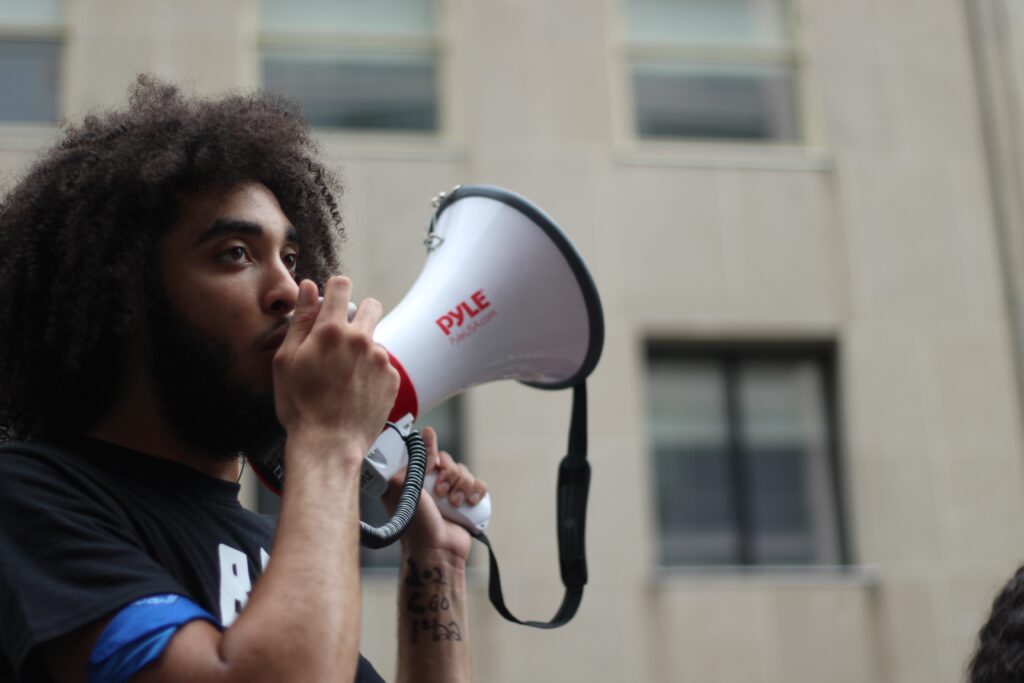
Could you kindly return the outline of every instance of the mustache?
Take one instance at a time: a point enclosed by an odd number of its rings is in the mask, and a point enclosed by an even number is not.
[[[268,328],[258,334],[253,343],[253,348],[257,350],[265,350],[279,346],[287,333],[292,321],[292,315],[289,314],[272,323]]]

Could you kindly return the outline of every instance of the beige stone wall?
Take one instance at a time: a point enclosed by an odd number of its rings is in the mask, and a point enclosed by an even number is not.
[[[810,144],[800,148],[698,144],[638,144],[625,131],[620,9],[618,1],[442,0],[445,130],[435,139],[324,134],[324,151],[346,177],[345,213],[350,235],[344,262],[360,294],[397,304],[423,263],[419,242],[432,195],[461,181],[500,184],[532,198],[565,228],[586,258],[601,291],[608,328],[604,357],[590,384],[592,488],[588,538],[591,579],[579,616],[561,631],[537,632],[506,624],[486,603],[484,553],[478,553],[472,619],[476,679],[497,682],[587,680],[904,683],[958,681],[993,592],[1023,559],[1024,488],[1019,397],[964,4],[955,0],[802,0],[799,27]],[[643,344],[651,336],[687,339],[835,339],[839,350],[843,482],[855,564],[849,571],[698,573],[658,571],[646,431]],[[72,119],[89,107],[118,102],[133,72],[150,69],[209,93],[257,82],[254,6],[245,0],[142,3],[110,0],[72,0],[66,95]],[[550,617],[560,598],[553,524],[555,466],[565,443],[569,398],[512,385],[489,385],[468,395],[468,447],[476,470],[492,484],[495,512],[490,534],[501,557],[507,600],[514,611],[530,618]],[[388,677],[394,672],[394,576],[364,581],[363,650]],[[43,127],[0,126],[0,176],[6,184],[52,134]]]

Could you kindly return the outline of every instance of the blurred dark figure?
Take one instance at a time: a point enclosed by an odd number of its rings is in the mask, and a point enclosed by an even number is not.
[[[969,679],[971,683],[1017,683],[1024,680],[1024,567],[1020,567],[995,598],[989,617],[979,633],[979,641],[969,666]]]

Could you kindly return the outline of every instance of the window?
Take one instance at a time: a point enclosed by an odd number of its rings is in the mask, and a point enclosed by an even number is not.
[[[0,121],[15,122],[55,122],[60,114],[61,63],[63,46],[62,31],[64,8],[62,0],[5,0],[0,5]]]
[[[657,518],[660,529],[660,560],[663,565],[835,565],[847,562],[842,535],[837,471],[833,357],[832,346],[705,348],[652,343],[648,350],[649,431],[653,461]]]
[[[632,92],[634,134],[644,138],[683,138],[752,141],[797,142],[801,137],[801,120],[798,102],[798,67],[792,32],[789,0],[627,0],[628,69]]]
[[[427,412],[417,422],[417,427],[428,425],[434,428],[438,435],[439,448],[448,451],[456,461],[462,461],[462,407],[461,398],[457,396]],[[398,566],[400,555],[399,545],[397,543],[383,549],[373,550],[360,548],[360,559],[362,567],[373,568],[392,568]],[[361,494],[360,505],[360,516],[363,521],[375,526],[379,526],[387,522],[389,517],[379,499]],[[263,486],[259,484],[257,505],[260,513],[278,515],[280,508],[280,498]]]
[[[310,0],[299,4],[286,0],[262,0],[261,64],[265,88],[299,101],[310,124],[319,127],[399,132],[434,132],[439,129],[436,21],[434,0]]]

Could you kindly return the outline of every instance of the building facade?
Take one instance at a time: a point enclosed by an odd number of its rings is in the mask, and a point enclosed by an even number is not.
[[[0,7],[0,187],[8,188],[58,130],[52,121],[120,103],[136,72],[151,71],[205,95],[265,85],[301,100],[329,160],[345,178],[346,267],[359,297],[372,295],[391,308],[411,285],[424,261],[421,240],[435,194],[462,182],[504,186],[535,201],[565,229],[587,261],[602,296],[606,325],[604,357],[590,380],[590,458],[594,472],[588,523],[589,583],[577,618],[559,631],[533,631],[503,622],[486,600],[486,553],[476,552],[471,617],[475,678],[482,681],[951,682],[959,680],[995,591],[1024,560],[1024,452],[1021,397],[1024,277],[1024,9],[1018,0],[686,0],[434,0],[393,0],[286,3],[269,0],[6,0]],[[546,620],[561,599],[554,528],[555,477],[568,429],[570,395],[498,382],[471,390],[445,416],[464,456],[491,487],[495,510],[489,534],[501,559],[506,600],[517,615]],[[363,652],[389,677],[395,654],[395,569],[367,568],[363,584]]]

